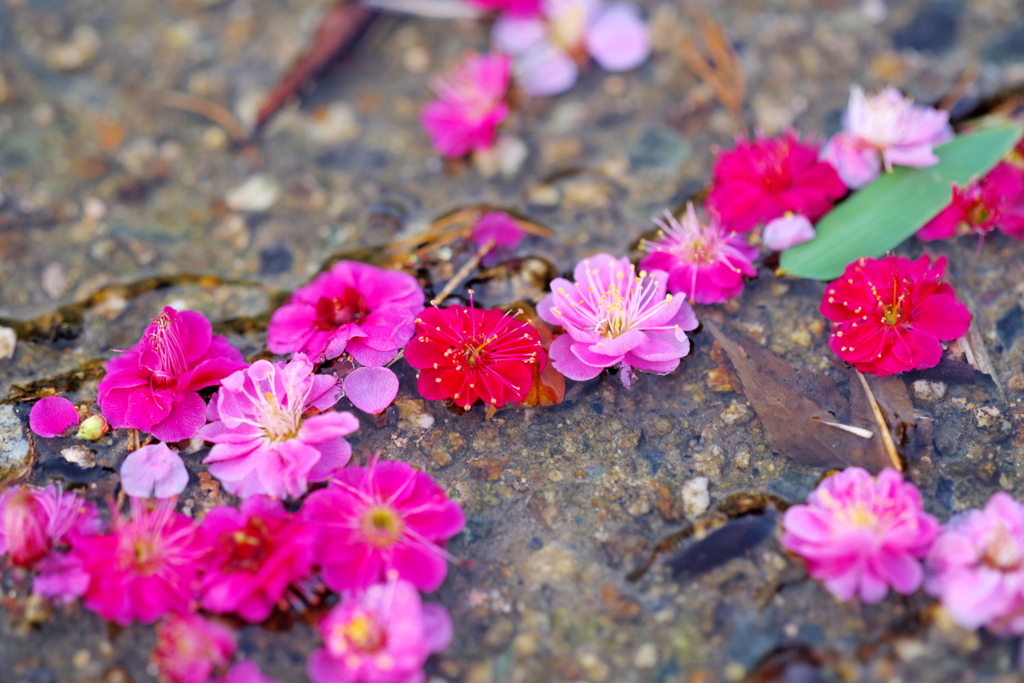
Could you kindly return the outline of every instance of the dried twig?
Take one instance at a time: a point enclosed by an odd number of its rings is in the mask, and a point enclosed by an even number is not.
[[[495,245],[495,240],[492,238],[483,244],[473,255],[451,278],[432,303],[437,305],[443,302],[455,289],[462,281],[466,279],[475,268],[478,267],[482,259]]]
[[[946,95],[945,95],[937,106],[939,110],[951,111],[957,102],[964,96],[971,85],[977,78],[981,71],[976,64],[971,64],[962,71],[957,81]]]
[[[172,91],[165,91],[158,96],[161,103],[165,106],[199,115],[221,126],[235,144],[245,144],[249,137],[245,129],[228,109],[218,104],[186,93]]]
[[[746,81],[739,58],[723,29],[710,16],[700,0],[689,0],[687,6],[697,28],[697,40],[688,35],[679,41],[678,48],[684,61],[712,90],[716,96],[733,114],[739,117],[746,92]]]
[[[866,379],[860,370],[856,370],[857,376],[867,397],[880,432],[885,449],[888,454],[894,468],[898,471],[903,472],[903,466],[888,426],[875,397]]]

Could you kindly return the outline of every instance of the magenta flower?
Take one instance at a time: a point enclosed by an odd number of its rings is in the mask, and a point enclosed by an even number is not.
[[[1016,239],[1024,239],[1024,171],[1007,162],[999,162],[984,178],[968,184],[964,189],[953,184],[951,204],[917,232],[919,238],[927,241],[950,238],[960,234],[977,234],[980,240],[997,228],[1010,237]]]
[[[829,140],[822,153],[823,158],[833,165],[848,187],[855,189],[865,186],[878,176],[882,166],[889,172],[894,165],[922,168],[939,163],[933,148],[952,139],[953,135],[948,112],[925,106],[915,104],[894,88],[885,88],[879,95],[866,96],[861,86],[853,85],[843,123],[844,129]]]
[[[79,424],[79,415],[73,403],[65,397],[55,396],[50,396],[41,399],[32,406],[29,416],[29,425],[32,432],[41,437],[48,438],[61,436],[71,428]]]
[[[762,243],[765,249],[770,251],[781,252],[793,246],[809,241],[815,237],[815,231],[810,221],[806,216],[794,214],[787,212],[784,216],[771,220],[766,224],[762,233]]]
[[[653,219],[661,229],[655,241],[642,241],[641,248],[648,253],[638,263],[639,268],[650,271],[663,271],[668,273],[667,290],[701,304],[719,303],[739,294],[743,290],[745,276],[754,277],[758,272],[751,262],[758,256],[758,250],[748,244],[744,238],[731,231],[727,232],[714,214],[705,226],[699,220],[691,203],[682,221],[677,220],[669,211],[665,211],[665,221]]]
[[[227,674],[222,678],[215,679],[210,683],[279,683],[275,680],[264,675],[256,664],[249,660],[243,660],[235,663]]]
[[[70,604],[86,593],[90,582],[90,577],[79,557],[72,552],[51,551],[35,567],[36,572],[32,582],[32,592],[53,601],[63,604]]]
[[[580,69],[590,55],[604,70],[616,72],[631,70],[646,61],[650,54],[650,38],[648,28],[635,5],[627,2],[604,3],[599,0],[541,0],[541,16],[515,16],[504,14],[495,22],[492,33],[493,44],[500,51],[515,57],[514,75],[517,82],[527,94],[538,96],[556,95],[567,90],[577,81]]]
[[[336,358],[347,350],[360,365],[373,366],[384,365],[392,360],[413,334],[415,317],[423,308],[423,294],[415,278],[402,272],[379,269],[366,264],[349,261],[340,261],[328,271],[317,276],[312,282],[296,291],[289,302],[272,314],[268,329],[268,347],[274,353],[304,353],[316,362]]]
[[[952,517],[946,524],[931,550],[926,565],[925,590],[939,599],[957,624],[970,629],[985,626],[998,634],[1024,634],[1024,506],[1005,492],[996,492],[982,510],[971,510]]]
[[[256,623],[266,620],[289,588],[307,579],[312,572],[315,529],[302,519],[287,512],[282,503],[262,496],[253,496],[244,501],[240,510],[227,506],[218,506],[211,510],[204,519],[199,530],[200,539],[209,550],[208,564],[200,589],[202,608],[213,613],[234,613],[249,622]]]
[[[307,669],[313,683],[421,683],[425,679],[422,668],[429,654],[444,650],[451,641],[452,627],[450,617],[441,606],[422,602],[414,586],[407,582],[399,580],[370,586],[364,592],[348,596],[321,621],[319,628],[325,644],[310,655]]]
[[[66,543],[74,533],[93,533],[99,529],[100,521],[94,506],[75,492],[63,492],[56,486],[51,484],[41,489],[26,485],[20,485],[9,488],[0,495],[0,555],[9,554],[12,565],[20,567],[31,567],[44,558],[56,546]]]
[[[197,392],[201,389],[219,384],[222,378],[244,366],[242,355],[222,335],[213,335],[211,323],[199,313],[166,308],[147,328],[141,340],[127,352],[108,361],[105,366],[107,374],[98,386],[98,404],[113,428],[133,428],[148,432],[161,441],[175,442],[194,437],[205,422],[206,404]]]
[[[492,265],[500,259],[503,253],[508,253],[515,250],[526,233],[520,226],[518,222],[508,214],[500,211],[491,211],[483,214],[473,228],[470,234],[470,241],[480,248],[490,240],[494,241],[494,248],[483,257],[482,262],[486,265]]]
[[[309,482],[324,481],[347,463],[351,455],[351,447],[343,437],[358,429],[358,420],[350,413],[330,410],[342,392],[335,375],[313,375],[314,366],[303,354],[297,354],[291,362],[274,364],[262,359],[224,379],[221,388],[210,402],[210,423],[199,432],[200,437],[215,444],[204,462],[230,493],[244,498],[255,494],[299,498],[306,490]]]
[[[236,651],[235,635],[230,629],[206,619],[193,612],[168,615],[156,628],[156,645],[150,657],[152,664],[159,670],[161,679],[169,683],[206,683],[213,674],[226,671]]]
[[[541,11],[541,5],[540,0],[467,0],[469,4],[477,7],[483,10],[488,10],[495,11],[512,16],[526,18],[537,16]]]
[[[627,257],[618,259],[606,254],[599,254],[579,262],[574,272],[575,284],[559,277],[551,283],[552,292],[538,303],[537,312],[546,323],[563,326],[567,333],[558,337],[550,344],[549,355],[554,367],[568,378],[580,381],[594,378],[605,368],[618,366],[624,386],[631,387],[636,370],[663,375],[674,370],[691,348],[685,332],[696,328],[698,323],[692,308],[681,298],[666,293],[667,273],[660,271],[637,275]]]
[[[82,569],[91,577],[84,595],[84,605],[104,618],[124,626],[136,621],[150,623],[167,613],[187,611],[194,597],[199,575],[204,567],[206,548],[198,540],[194,521],[174,511],[174,499],[157,499],[149,508],[144,500],[131,498],[131,517],[125,517],[115,511],[111,533],[71,537],[72,552],[81,562]]]
[[[183,492],[187,485],[189,477],[186,467],[180,456],[163,443],[156,443],[142,447],[128,455],[122,463],[120,473],[122,490],[129,496],[140,498],[167,498],[177,496]]]
[[[339,472],[328,487],[312,493],[304,505],[302,512],[306,519],[320,528],[322,536],[317,548],[317,559],[325,585],[336,591],[363,589],[385,578],[391,570],[423,591],[435,591],[442,583],[447,571],[447,561],[443,546],[447,540],[462,530],[465,522],[460,506],[449,499],[442,488],[427,474],[414,469],[406,463],[385,461],[365,467],[348,467]]]
[[[399,388],[399,380],[393,371],[384,367],[359,367],[346,376],[343,383],[344,393],[356,408],[371,415],[379,414],[388,408],[397,395]]]
[[[875,479],[863,468],[850,467],[827,478],[808,496],[807,505],[795,505],[786,511],[783,521],[784,531],[781,542],[786,549],[804,558],[810,576],[823,582],[828,591],[844,602],[857,595],[866,603],[879,602],[891,588],[900,594],[910,594],[920,587],[924,574],[919,559],[927,554],[939,531],[938,520],[923,511],[919,490],[892,468],[886,468]]]
[[[446,78],[435,78],[432,85],[439,98],[426,105],[422,112],[422,123],[440,154],[453,158],[461,157],[477,149],[489,149],[493,144],[497,127],[508,117],[509,107],[505,100],[511,76],[511,59],[504,54],[470,55]]]

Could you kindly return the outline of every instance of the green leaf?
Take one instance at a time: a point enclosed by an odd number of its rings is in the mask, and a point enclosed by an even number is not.
[[[908,238],[949,204],[951,197],[950,182],[964,186],[973,178],[982,176],[998,163],[1021,137],[1024,127],[1019,123],[999,123],[957,137],[934,150],[941,161],[936,165],[921,169],[899,167],[879,178],[837,206],[818,223],[815,239],[783,251],[778,272],[811,279],[828,280],[838,277],[849,263],[863,256],[874,257],[882,256]]]

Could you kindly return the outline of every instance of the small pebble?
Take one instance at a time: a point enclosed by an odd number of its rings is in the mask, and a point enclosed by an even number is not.
[[[555,587],[572,577],[577,569],[573,554],[559,545],[552,543],[530,555],[523,564],[522,574],[527,584],[534,590],[546,584]]]
[[[96,466],[96,457],[94,451],[83,445],[76,445],[61,450],[61,456],[68,462],[84,468],[91,468]]]
[[[68,291],[69,283],[63,265],[58,262],[51,262],[43,269],[41,285],[43,289],[50,298],[54,300],[58,300]]]
[[[708,508],[710,504],[710,495],[708,489],[709,481],[708,477],[701,476],[687,481],[682,487],[682,495],[684,511],[687,516],[692,519],[704,513]]]
[[[98,55],[102,46],[102,42],[96,29],[87,25],[79,25],[73,30],[69,40],[63,43],[51,47],[46,54],[46,60],[51,69],[58,71],[73,71],[84,68],[93,62]]]
[[[743,424],[749,422],[753,417],[753,413],[751,409],[743,403],[734,400],[730,404],[721,414],[721,418],[725,424],[730,425]]]
[[[17,337],[15,331],[11,328],[0,326],[0,360],[4,360],[12,358],[16,349]]]
[[[268,210],[277,200],[280,194],[279,186],[274,179],[268,175],[254,175],[241,185],[228,192],[225,197],[225,201],[228,207],[236,211],[259,212]]]
[[[942,382],[920,379],[912,382],[912,388],[915,398],[926,403],[932,403],[941,399],[945,396],[947,388],[946,384]]]
[[[637,650],[633,660],[634,667],[638,669],[651,669],[655,667],[657,663],[657,651],[656,646],[652,643],[643,643]]]
[[[556,187],[546,184],[535,185],[526,191],[525,196],[527,202],[541,206],[554,206],[558,204],[560,200],[560,193]]]
[[[302,129],[313,141],[328,144],[339,144],[356,140],[361,134],[361,128],[354,108],[347,103],[340,102],[319,107],[313,111],[310,116],[301,120]]]

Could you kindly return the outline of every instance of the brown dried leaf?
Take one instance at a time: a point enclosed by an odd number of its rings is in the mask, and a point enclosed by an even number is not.
[[[875,435],[867,439],[827,423],[841,423],[849,411],[849,405],[841,396],[833,383],[823,376],[799,371],[771,352],[747,340],[732,341],[713,322],[706,320],[704,324],[729,356],[743,386],[743,390],[778,451],[802,463],[829,467],[860,466],[874,473],[892,464],[869,408],[866,421],[859,411],[854,426],[870,430]],[[855,396],[864,392],[851,382],[851,393]]]

